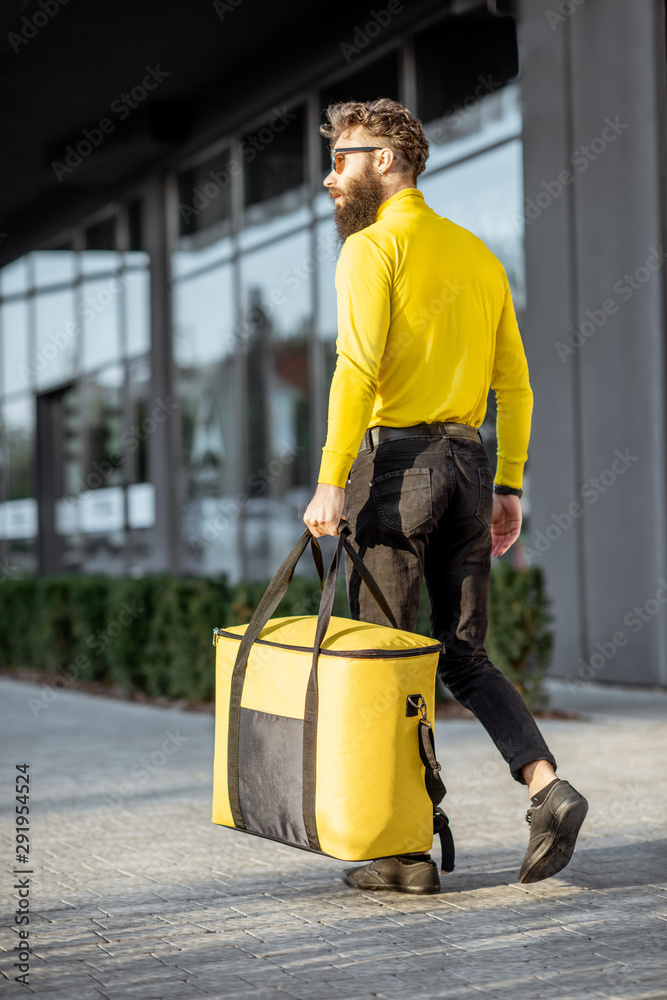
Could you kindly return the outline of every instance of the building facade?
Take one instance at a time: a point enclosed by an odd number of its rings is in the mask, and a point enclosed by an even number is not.
[[[291,89],[265,85],[246,117],[230,115],[221,91],[219,124],[180,144],[92,210],[73,199],[67,218],[0,270],[0,563],[3,575],[67,572],[217,574],[248,580],[268,578],[302,530],[302,516],[316,481],[337,338],[334,275],[337,254],[331,204],[321,183],[329,169],[327,147],[317,131],[330,101],[388,96],[401,100],[423,120],[431,151],[418,185],[430,207],[480,236],[506,267],[529,361],[536,408],[525,483],[523,559],[544,566],[556,617],[554,673],[574,679],[667,684],[667,533],[665,529],[665,206],[664,10],[657,0],[564,3],[462,2],[412,5],[407,25],[396,31],[403,4],[370,11],[359,6],[333,57],[297,75]],[[493,461],[495,408],[492,395],[482,433]]]

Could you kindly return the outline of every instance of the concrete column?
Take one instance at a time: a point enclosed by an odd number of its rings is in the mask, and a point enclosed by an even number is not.
[[[535,400],[530,452],[531,548],[545,571],[557,618],[553,674],[577,679],[667,685],[667,588],[659,582],[667,579],[665,376],[665,102],[664,13],[660,0],[555,3],[551,0],[524,0],[520,14],[519,40],[522,64],[527,305],[524,334]]]
[[[156,420],[147,440],[149,477],[156,490],[156,524],[154,534],[154,551],[151,562],[153,571],[178,573],[180,565],[180,515],[178,499],[179,441],[179,410],[171,408],[177,401],[173,365],[170,266],[173,220],[170,205],[168,178],[163,175],[153,175],[147,184],[144,202],[145,222],[145,248],[150,257],[151,290],[150,294],[151,314],[151,389],[147,416],[151,417],[153,410],[162,403],[167,409],[160,412],[170,414],[161,423]]]

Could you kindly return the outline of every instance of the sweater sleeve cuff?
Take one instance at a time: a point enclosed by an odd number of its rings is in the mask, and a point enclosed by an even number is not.
[[[354,460],[352,456],[323,449],[321,464],[317,482],[345,488],[350,469]]]
[[[512,462],[502,458],[498,457],[496,475],[495,473],[494,482],[499,485],[505,485],[517,489],[522,488],[523,482],[523,462]]]

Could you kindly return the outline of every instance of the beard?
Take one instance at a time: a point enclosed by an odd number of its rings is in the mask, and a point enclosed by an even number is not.
[[[338,241],[341,246],[350,235],[364,229],[376,221],[378,209],[386,198],[381,179],[374,170],[372,163],[368,163],[361,177],[349,180],[345,194],[345,205],[335,208],[334,223],[337,231]]]

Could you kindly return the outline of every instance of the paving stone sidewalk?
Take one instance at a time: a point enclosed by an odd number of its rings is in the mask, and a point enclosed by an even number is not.
[[[190,1000],[197,997],[263,1000],[361,1000],[368,998],[446,997],[461,1000],[488,998],[650,1000],[667,997],[667,778],[667,711],[657,695],[649,713],[618,697],[609,712],[583,721],[544,720],[542,728],[559,761],[559,772],[589,797],[591,807],[573,862],[557,877],[526,887],[516,882],[528,835],[526,790],[513,782],[485,732],[474,719],[438,722],[435,735],[449,793],[446,801],[459,851],[456,872],[444,877],[441,895],[422,897],[354,892],[339,881],[341,863],[215,826],[210,819],[213,740],[213,717],[55,689],[51,701],[34,715],[36,685],[1,678],[2,742],[0,794],[3,876],[0,940],[0,993],[9,996],[34,994],[54,1000]],[[14,766],[24,760],[31,764],[31,954],[29,987],[14,983],[14,948],[20,943],[13,917],[20,899],[14,881]]]

